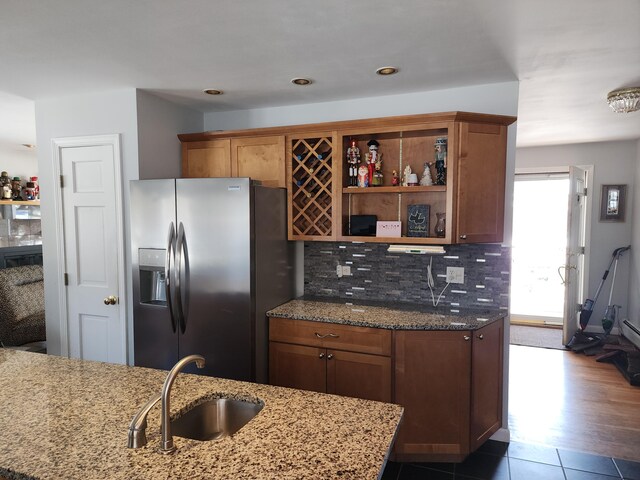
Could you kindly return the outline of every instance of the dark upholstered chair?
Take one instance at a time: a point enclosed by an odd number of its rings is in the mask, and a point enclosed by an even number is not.
[[[42,265],[30,265],[10,268],[0,269],[0,342],[4,347],[15,348],[32,351],[46,351],[45,337],[46,339],[44,300],[44,286]]]

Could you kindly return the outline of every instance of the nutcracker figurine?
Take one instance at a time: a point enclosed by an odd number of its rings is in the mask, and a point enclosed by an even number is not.
[[[368,169],[368,172],[370,183],[374,177],[374,173],[376,169],[376,164],[380,163],[380,169],[382,162],[382,155],[378,151],[379,144],[374,138],[367,143],[369,151],[366,155],[366,161]]]
[[[358,148],[355,140],[352,140],[350,146],[347,150],[347,161],[349,165],[349,169],[348,171],[349,177],[349,181],[348,186],[358,186],[358,166],[360,162],[361,155],[360,154],[360,149]]]
[[[435,149],[435,153],[436,185],[446,185],[446,168],[447,146],[447,137],[438,137],[435,142],[434,149]]]

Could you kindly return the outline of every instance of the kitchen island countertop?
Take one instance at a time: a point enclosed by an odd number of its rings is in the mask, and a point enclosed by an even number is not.
[[[402,414],[402,406],[197,375],[179,374],[172,391],[172,412],[175,416],[203,397],[224,396],[265,403],[257,416],[233,436],[216,441],[202,442],[173,436],[178,450],[174,455],[162,455],[157,452],[160,440],[160,406],[154,407],[149,415],[147,433],[149,443],[143,448],[135,450],[126,448],[128,424],[141,405],[160,390],[167,373],[159,370],[69,359],[48,355],[0,349],[0,478],[17,479],[230,479],[308,479],[315,478],[376,479],[384,466]]]
[[[505,317],[507,312],[502,310],[490,310],[460,309],[454,313],[451,309],[422,307],[415,305],[398,303],[392,304],[376,302],[368,302],[302,297],[283,304],[267,312],[268,317],[286,318],[357,326],[398,330],[474,330]]]

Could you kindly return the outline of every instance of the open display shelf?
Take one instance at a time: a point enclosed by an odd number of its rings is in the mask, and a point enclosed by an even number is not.
[[[379,143],[378,151],[382,159],[383,186],[353,187],[347,186],[349,165],[346,160],[346,152],[342,170],[343,185],[342,192],[342,240],[387,243],[438,244],[451,243],[451,237],[447,229],[444,237],[437,237],[434,232],[436,221],[436,213],[445,213],[446,218],[450,218],[451,212],[447,185],[415,186],[402,186],[403,173],[407,165],[421,180],[426,166],[430,169],[431,177],[435,183],[436,173],[433,165],[426,165],[434,162],[434,145],[437,138],[453,138],[448,124],[442,124],[432,128],[421,128],[417,126],[398,127],[394,130],[367,132],[351,132],[342,136],[343,152],[355,140],[361,154],[361,165],[366,165],[365,158],[368,151],[367,143],[374,138]],[[378,221],[401,221],[401,237],[349,236],[351,218],[355,215],[375,215]],[[415,205],[429,205],[427,237],[407,237],[408,215],[408,206]],[[393,171],[398,175],[400,186],[392,186]],[[452,169],[448,169],[446,184],[450,183]]]

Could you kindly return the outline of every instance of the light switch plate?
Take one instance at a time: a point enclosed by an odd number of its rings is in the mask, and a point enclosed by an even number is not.
[[[447,283],[462,284],[464,283],[464,267],[447,267],[446,278]]]

